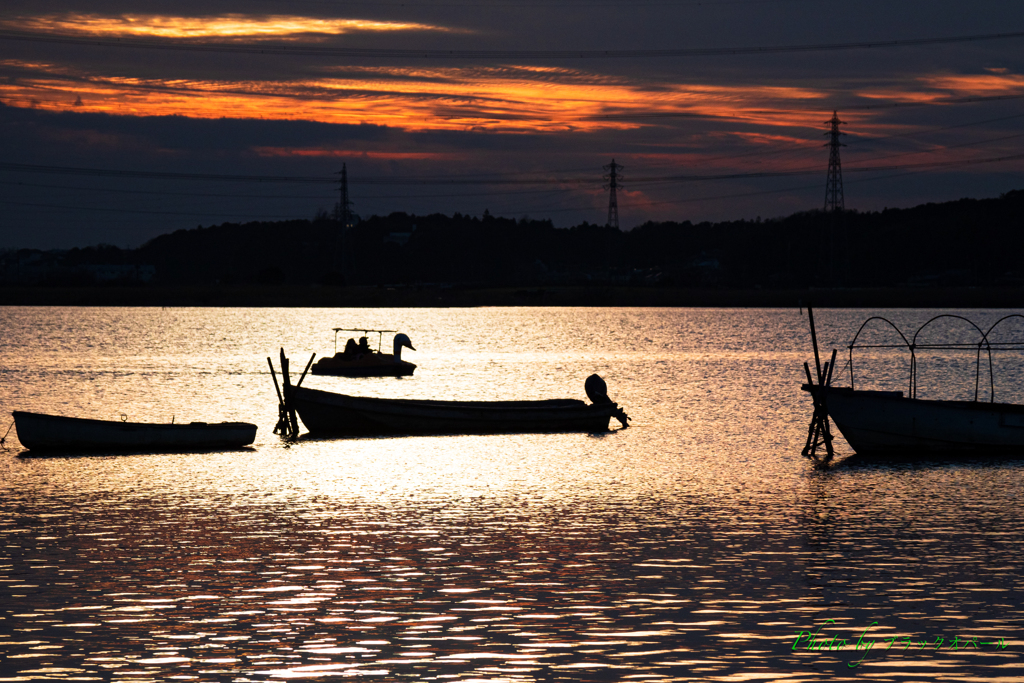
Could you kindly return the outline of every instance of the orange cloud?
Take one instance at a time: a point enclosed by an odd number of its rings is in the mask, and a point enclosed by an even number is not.
[[[884,88],[858,92],[859,97],[870,99],[909,103],[924,103],[939,102],[950,97],[986,96],[1004,94],[1016,94],[1024,91],[1024,76],[1009,73],[1006,69],[988,69],[986,74],[946,74],[925,76],[916,81],[925,89],[911,85],[900,88]]]
[[[20,72],[16,78],[0,81],[0,97],[9,105],[65,109],[81,98],[74,110],[146,116],[179,115],[197,118],[258,118],[388,126],[408,131],[483,130],[510,133],[589,131],[665,126],[691,116],[744,124],[744,132],[731,132],[739,146],[788,145],[801,136],[785,129],[823,129],[828,92],[807,87],[686,83],[654,83],[557,66],[495,65],[491,66],[327,67],[299,79],[256,80],[165,79],[96,75],[76,66],[39,65],[20,63],[9,65]],[[862,94],[866,97],[941,97],[932,90]],[[843,117],[864,132],[870,127],[870,114]],[[984,77],[1006,83],[1007,75],[988,74]],[[708,141],[694,141],[698,148]]]
[[[948,91],[960,96],[982,96],[1000,94],[1011,94],[1024,91],[1024,75],[1013,74],[1004,71],[997,73],[993,73],[970,75],[946,75],[929,77],[921,80],[927,85],[938,90]]]
[[[657,116],[687,115],[734,120],[756,125],[820,127],[821,112],[789,109],[793,104],[822,96],[803,89],[682,85],[652,90],[644,85],[568,69],[503,66],[483,68],[348,68],[345,76],[312,78],[290,81],[245,81],[171,80],[91,76],[69,69],[46,68],[46,75],[26,76],[0,84],[0,96],[13,105],[35,98],[43,103],[39,106],[61,108],[81,97],[81,110],[144,115],[182,115],[200,118],[262,118],[392,126],[411,131],[481,129],[506,132],[594,131],[660,125]]]
[[[633,125],[619,122],[580,122],[580,114],[598,113],[609,99],[636,99],[632,88],[599,83],[560,85],[531,81],[521,75],[461,72],[457,69],[429,73],[365,70],[347,78],[326,78],[291,81],[224,81],[170,80],[87,76],[72,68],[60,69],[49,67],[44,75],[24,76],[0,84],[0,97],[16,106],[34,98],[44,107],[59,108],[81,96],[83,111],[153,115],[177,114],[202,118],[253,118],[298,119],[332,123],[369,123],[411,130],[461,130],[471,126],[497,130],[549,130],[615,128]]]
[[[253,16],[240,14],[228,14],[209,17],[127,14],[112,16],[93,14],[66,14],[29,17],[0,22],[0,26],[25,30],[82,34],[101,37],[112,36],[129,36],[175,38],[276,38],[306,34],[338,35],[355,32],[423,31],[450,31],[443,27],[416,23],[375,21],[352,19],[324,19],[290,15]]]

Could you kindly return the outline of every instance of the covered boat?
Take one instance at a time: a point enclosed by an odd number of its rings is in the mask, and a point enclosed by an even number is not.
[[[139,423],[124,421],[109,421],[67,417],[20,411],[13,411],[19,442],[29,450],[70,452],[89,451],[168,452],[226,450],[244,447],[254,442],[257,425],[239,422],[212,423],[196,422],[176,424]]]
[[[396,332],[389,330],[334,328],[335,338],[335,352],[333,356],[322,358],[313,365],[311,370],[314,375],[327,375],[351,377],[364,377],[411,376],[416,368],[415,364],[401,359],[402,347],[415,351],[408,336],[401,333],[395,333],[392,355],[381,353],[382,338],[384,333]],[[350,338],[341,352],[337,350],[339,332],[359,332],[363,335],[358,341]],[[372,333],[378,333],[378,346],[376,350],[371,348],[367,336]]]
[[[848,345],[850,387],[832,387],[836,353],[822,366],[819,359],[812,311],[809,311],[818,382],[805,362],[807,381],[801,388],[810,393],[814,404],[814,413],[803,453],[820,464],[827,464],[833,457],[830,419],[859,456],[874,457],[961,456],[1024,456],[1024,405],[996,402],[992,352],[998,350],[1024,350],[1024,342],[994,342],[993,331],[1007,320],[1024,317],[1016,314],[1001,318],[986,331],[961,316],[945,314],[934,317],[922,325],[909,340],[890,320],[879,317],[869,318]],[[974,401],[921,399],[917,397],[918,353],[922,349],[964,351],[976,354]],[[910,352],[910,380],[908,392],[854,389],[853,350],[858,348],[904,348]],[[977,338],[966,342],[924,343],[920,333],[935,322],[944,319],[966,324],[977,333]],[[862,331],[873,322],[888,324],[899,336],[903,343],[891,344],[857,343]],[[983,354],[988,355],[989,401],[979,400]],[[825,454],[819,457],[817,449],[825,446]]]
[[[587,379],[587,392],[593,403],[575,399],[500,401],[453,401],[357,397],[297,386],[289,391],[288,408],[295,410],[311,434],[315,436],[355,436],[559,432],[603,432],[608,430],[610,417],[616,417],[624,427],[628,426],[628,416],[615,403],[608,399],[603,380],[596,374]]]
[[[1024,406],[1001,403],[913,399],[904,397],[902,392],[870,391],[805,385],[806,389],[815,393],[817,399],[825,404],[829,416],[856,453],[869,456],[942,454],[947,455],[1002,455],[1013,454],[1024,457]]]

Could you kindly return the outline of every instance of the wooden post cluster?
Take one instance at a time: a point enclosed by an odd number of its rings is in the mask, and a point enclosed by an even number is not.
[[[831,359],[822,367],[819,354],[812,308],[808,306],[808,312],[816,369],[817,385],[812,377],[808,362],[803,364],[814,408],[813,415],[809,426],[807,440],[801,455],[812,459],[817,467],[827,466],[834,457],[833,438],[831,433],[827,407],[827,389],[830,385],[836,359],[836,349],[832,351]],[[824,444],[825,452],[823,456],[818,456],[818,448]]]
[[[292,400],[294,392],[300,386],[313,362],[316,354],[312,355],[294,388],[291,384],[289,368],[289,361],[282,347],[280,351],[280,361],[282,378],[279,386],[273,362],[269,356],[267,360],[279,400],[279,418],[274,430],[274,434],[280,434],[287,438],[297,438],[299,430],[297,416]]]

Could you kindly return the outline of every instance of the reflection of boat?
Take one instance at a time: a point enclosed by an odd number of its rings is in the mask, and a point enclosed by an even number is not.
[[[1016,314],[1002,318],[985,331],[967,319],[955,315],[943,314],[928,320],[909,340],[889,319],[874,317],[865,322],[849,344],[850,387],[831,387],[836,354],[821,368],[812,314],[809,310],[817,371],[817,384],[807,363],[805,369],[808,381],[801,387],[812,395],[815,409],[804,453],[822,465],[831,459],[833,450],[828,422],[830,418],[857,454],[864,456],[888,455],[909,456],[926,455],[1024,455],[1024,405],[996,403],[992,355],[993,350],[1023,350],[1021,342],[995,342],[992,331],[1005,320],[1024,317]],[[929,400],[917,398],[918,361],[917,352],[923,349],[969,351],[976,355],[975,397],[973,401]],[[853,353],[854,348],[909,350],[910,376],[908,397],[901,391],[858,390],[854,388]],[[921,332],[934,322],[942,319],[959,324],[965,324],[977,334],[976,338],[963,342],[926,343],[920,339]],[[898,335],[902,342],[892,344],[858,343],[861,332],[872,322],[887,323]],[[989,402],[979,401],[982,353],[988,354]],[[815,451],[823,444],[828,453],[820,461]]]
[[[594,375],[587,379],[587,393],[594,402],[589,404],[581,400],[569,399],[481,402],[374,398],[358,397],[299,387],[292,388],[288,401],[289,407],[295,410],[311,434],[345,436],[520,433],[537,432],[607,432],[610,417],[616,417],[625,428],[629,418],[607,395],[600,377]]]
[[[408,336],[400,333],[395,334],[393,345],[393,354],[384,354],[380,352],[383,334],[394,330],[377,330],[334,328],[335,338],[335,353],[333,357],[320,359],[310,369],[314,375],[328,375],[352,377],[411,376],[417,365],[401,360],[401,348],[408,348],[415,351]],[[353,339],[349,339],[344,350],[339,353],[337,349],[338,332],[359,332],[363,334],[358,343]],[[379,334],[377,351],[370,348],[366,335],[374,332]]]
[[[18,411],[13,411],[19,442],[29,450],[84,451],[96,451],[100,450],[146,452],[177,451],[199,451],[240,448],[254,442],[257,425],[235,422],[209,424],[201,422],[174,424],[137,423],[124,421],[108,421],[57,416]]]

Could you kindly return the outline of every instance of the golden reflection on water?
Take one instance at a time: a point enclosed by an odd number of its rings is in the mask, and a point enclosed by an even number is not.
[[[0,680],[265,680],[346,676],[503,681],[566,680],[850,680],[855,678],[993,680],[1019,664],[1022,591],[1020,462],[842,466],[816,473],[800,457],[810,406],[798,388],[809,352],[805,319],[795,310],[556,309],[378,310],[32,309],[0,308],[1,407],[107,418],[125,411],[134,419],[249,420],[261,426],[253,450],[228,453],[68,457],[0,457]],[[296,364],[333,349],[332,326],[399,328],[413,339],[416,376],[382,381],[307,376],[306,385],[368,395],[471,399],[583,397],[583,379],[597,371],[635,421],[630,429],[602,435],[573,434],[282,441],[271,433],[277,407],[265,360],[283,344]],[[814,629],[852,642],[869,626],[874,638],[972,636],[985,645],[969,649],[793,649],[796,633]],[[841,346],[863,318],[862,312],[819,312],[819,334],[825,347]],[[930,312],[902,311],[894,314],[924,322]]]

